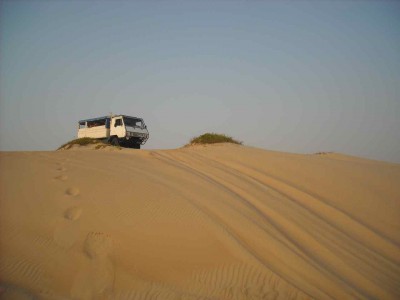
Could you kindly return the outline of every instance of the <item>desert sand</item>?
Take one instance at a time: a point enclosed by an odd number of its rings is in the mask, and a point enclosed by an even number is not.
[[[302,299],[400,299],[400,165],[332,153],[317,155],[289,154],[230,144],[185,147],[177,150],[83,149],[42,152],[1,152],[0,157],[0,299]]]

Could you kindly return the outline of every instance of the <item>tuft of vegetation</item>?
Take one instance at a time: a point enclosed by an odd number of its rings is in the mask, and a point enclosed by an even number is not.
[[[240,141],[238,141],[229,136],[223,134],[211,133],[205,133],[205,134],[195,137],[190,140],[190,145],[195,144],[205,144],[226,143],[230,143],[242,145],[244,143]]]
[[[330,154],[335,152],[317,152],[313,154],[318,155],[325,155]]]
[[[110,145],[104,144],[98,144],[98,146],[97,144],[95,148],[96,150],[105,148],[109,146]]]
[[[96,145],[95,150],[103,149],[109,147],[117,148],[118,150],[122,150],[122,147],[120,146],[115,146],[110,144],[102,143],[98,143],[100,144]]]
[[[107,145],[103,143],[103,142],[96,139],[90,138],[84,137],[86,138],[81,138],[69,141],[58,148],[57,150],[65,149],[69,149],[73,147],[75,145],[85,146],[87,145],[96,144]]]
[[[83,146],[93,144],[97,144],[100,142],[96,139],[90,138],[84,137],[86,138],[80,138],[72,140],[62,145],[58,148],[58,150],[63,149],[69,149],[73,147],[74,145],[78,145]]]
[[[116,149],[122,150],[122,147],[118,146],[114,146],[97,139],[93,138],[89,138],[85,137],[86,138],[81,138],[69,141],[58,148],[57,150],[66,150],[70,149],[75,145],[83,146],[92,145],[96,145],[95,150],[103,149],[109,147],[118,148]]]

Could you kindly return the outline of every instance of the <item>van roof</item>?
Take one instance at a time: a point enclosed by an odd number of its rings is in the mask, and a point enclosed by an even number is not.
[[[99,120],[110,119],[110,116],[102,116],[104,117],[100,117],[87,119],[80,120],[78,121],[79,123],[84,122],[96,121]],[[114,115],[114,117],[119,117],[119,116],[131,118],[142,120],[141,118],[131,116],[123,115]]]

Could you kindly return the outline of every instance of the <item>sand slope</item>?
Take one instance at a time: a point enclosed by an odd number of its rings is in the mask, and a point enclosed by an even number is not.
[[[0,154],[0,299],[32,299],[33,295],[41,299],[328,299],[400,299],[400,165],[362,159],[338,154],[302,155],[275,152],[235,145],[221,144],[160,151],[107,150],[40,152],[5,152]]]

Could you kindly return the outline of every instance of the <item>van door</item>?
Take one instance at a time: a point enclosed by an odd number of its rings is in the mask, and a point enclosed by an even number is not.
[[[117,118],[112,118],[111,127],[111,134],[109,135],[113,136],[115,135],[119,137],[120,138],[124,138],[126,134],[126,132],[122,117],[115,117]]]
[[[106,127],[106,137],[108,138],[110,137],[111,125],[111,120],[110,118],[106,118],[105,129]]]

